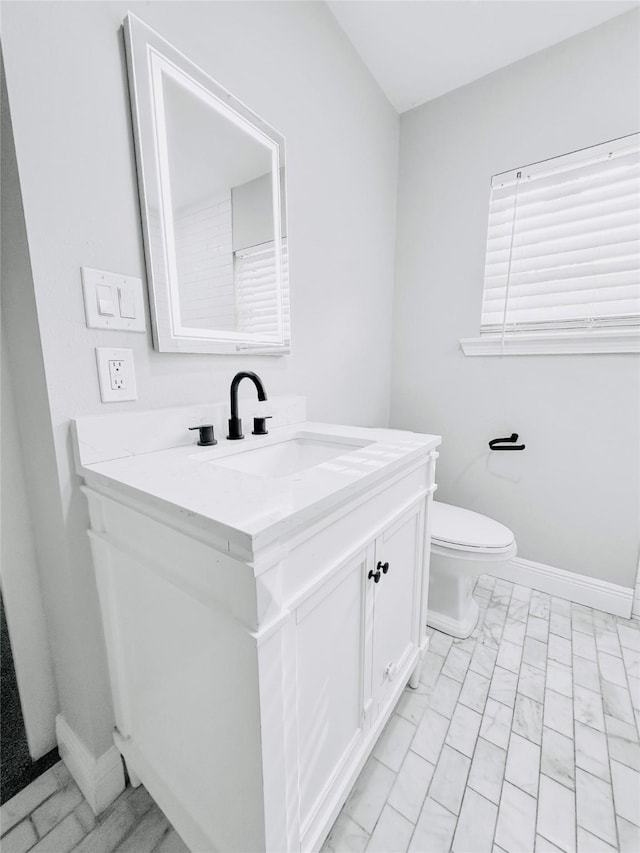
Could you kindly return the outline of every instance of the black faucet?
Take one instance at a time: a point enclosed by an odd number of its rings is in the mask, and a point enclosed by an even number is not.
[[[233,440],[243,439],[242,426],[241,420],[238,416],[238,387],[241,381],[246,378],[251,379],[256,387],[259,401],[263,401],[267,400],[267,395],[261,380],[256,373],[249,371],[241,371],[235,375],[232,381],[230,390],[231,412],[231,417],[228,422],[229,426],[229,433],[227,438]],[[262,425],[264,430],[264,419],[253,419],[263,421]],[[257,434],[266,434],[266,430]]]

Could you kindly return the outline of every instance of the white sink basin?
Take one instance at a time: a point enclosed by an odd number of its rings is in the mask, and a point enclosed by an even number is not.
[[[264,477],[279,478],[289,476],[365,446],[371,442],[353,439],[348,442],[341,442],[316,438],[294,436],[289,439],[268,446],[248,448],[213,463],[218,466]]]

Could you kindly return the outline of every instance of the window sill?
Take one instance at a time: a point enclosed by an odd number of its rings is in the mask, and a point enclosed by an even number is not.
[[[592,354],[615,353],[640,353],[640,332],[638,327],[628,327],[621,329],[607,329],[568,331],[524,332],[505,336],[504,345],[500,334],[461,339],[460,343],[466,356],[522,355],[543,354]]]

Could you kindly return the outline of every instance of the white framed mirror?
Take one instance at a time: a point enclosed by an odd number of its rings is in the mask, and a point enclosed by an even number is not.
[[[141,20],[129,12],[124,25],[146,261],[154,342],[158,351],[215,353],[282,354],[290,352],[290,335],[285,156],[284,138]]]

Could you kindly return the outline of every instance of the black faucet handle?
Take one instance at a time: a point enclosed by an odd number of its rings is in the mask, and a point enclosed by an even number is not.
[[[254,417],[254,427],[251,434],[258,435],[267,435],[268,431],[266,428],[266,420],[271,418],[274,416],[266,416],[262,417]]]
[[[201,446],[212,446],[217,444],[214,434],[214,425],[200,425],[188,428],[191,432],[196,429],[200,431],[199,439],[197,444]]]

